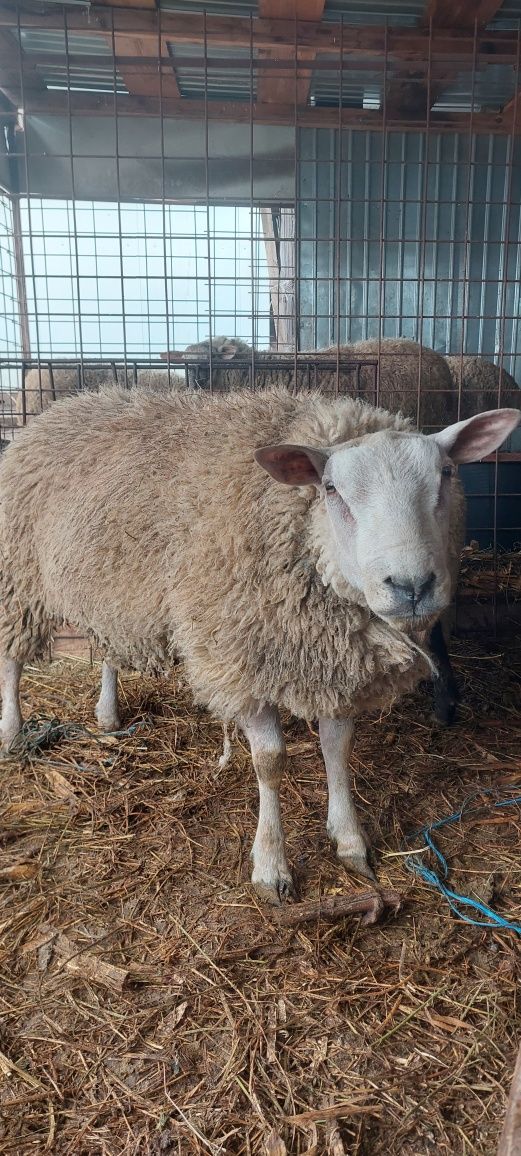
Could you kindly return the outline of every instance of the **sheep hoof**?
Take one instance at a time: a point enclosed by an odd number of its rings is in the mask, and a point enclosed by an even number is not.
[[[96,711],[97,724],[100,730],[105,733],[110,732],[119,731],[121,728],[121,719],[117,716],[108,717],[99,715]]]
[[[252,880],[254,888],[258,896],[262,901],[275,906],[280,906],[285,903],[296,899],[296,894],[293,882],[290,874],[280,875],[274,882],[268,882],[260,880]]]
[[[376,883],[377,879],[372,867],[369,862],[367,856],[363,855],[354,854],[352,855],[339,855],[338,858],[345,868],[350,874],[355,874],[360,875]]]
[[[23,726],[23,721],[16,728],[3,729],[0,721],[0,758],[6,758],[12,755],[12,747]]]

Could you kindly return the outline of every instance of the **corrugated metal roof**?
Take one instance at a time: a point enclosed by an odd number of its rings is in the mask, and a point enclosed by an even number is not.
[[[520,27],[521,17],[521,0],[505,0],[501,7],[488,27],[496,29],[512,29],[516,30]]]
[[[256,79],[255,69],[252,77],[250,68],[239,68],[235,73],[229,69],[212,69],[212,61],[218,59],[240,58],[250,60],[249,48],[237,46],[229,47],[208,45],[206,69],[204,62],[204,48],[199,44],[177,46],[169,42],[169,51],[174,64],[177,81],[181,95],[195,99],[203,99],[206,90],[208,99],[231,100],[248,100],[251,94],[256,95]],[[187,57],[193,57],[193,65],[189,64],[177,65],[175,60],[179,57],[186,61]]]
[[[110,68],[84,69],[75,66],[68,69],[64,66],[58,64],[54,66],[47,66],[38,70],[46,87],[50,90],[59,91],[91,92],[128,94],[128,90],[121,77]]]
[[[473,84],[470,72],[460,73],[447,85],[446,89],[433,106],[435,111],[470,111],[473,105],[473,111],[499,111],[513,97],[517,87],[514,69],[507,66],[495,65],[476,72]]]
[[[313,76],[310,93],[311,103],[316,106],[338,107],[341,87],[342,107],[368,108],[377,109],[381,107],[382,95],[382,74],[376,74],[372,71],[359,71],[350,74],[348,68],[341,79],[339,73],[331,71],[323,71],[319,69]]]
[[[20,34],[24,53],[31,56],[46,86],[51,89],[96,92],[126,93],[128,89],[121,76],[113,72],[111,38],[91,34],[42,29],[22,28]],[[202,44],[169,46],[181,95],[187,98],[202,99],[206,93],[209,100],[249,100],[251,94],[256,98],[257,86],[256,66],[252,78],[249,67],[212,68],[212,59],[244,60],[249,58],[249,49],[232,44],[228,47],[209,44],[205,69]],[[324,56],[317,60],[311,86],[311,103],[318,106],[338,106],[339,100],[344,107],[379,108],[382,104],[382,70],[375,60],[356,61],[354,52],[352,69],[347,59],[342,71],[321,66]],[[426,0],[326,0],[324,19],[331,21],[342,19],[348,25],[380,24],[386,20],[390,26],[414,27],[424,14]],[[477,74],[474,85],[474,109],[501,109],[515,93],[515,75],[511,66],[487,66]],[[209,16],[223,14],[246,17],[258,14],[258,0],[161,0],[162,7],[171,11],[202,12],[206,10]],[[446,90],[434,106],[438,110],[469,111],[471,106],[472,80],[469,72],[446,81]],[[521,19],[521,0],[505,0],[492,26],[516,26]],[[100,57],[100,66],[82,68],[77,55]],[[77,58],[68,70],[66,66],[66,49]],[[37,58],[39,54],[47,58],[40,66]],[[13,29],[13,40],[17,40],[19,30]],[[176,58],[182,58],[182,64],[176,64]],[[56,56],[56,66],[49,58]]]
[[[208,15],[215,15],[258,16],[258,3],[254,0],[205,0],[160,0],[159,6],[164,11],[183,11],[193,13],[206,11]]]
[[[353,4],[346,0],[326,0],[324,15],[324,20],[335,21],[342,19],[344,23],[363,25],[382,24],[387,20],[389,24],[396,26],[413,26],[418,23],[425,11],[425,0],[353,0]]]
[[[22,28],[20,30],[21,44],[24,52],[34,54],[53,54],[65,57],[67,48],[70,54],[98,55],[103,57],[112,55],[112,49],[109,41],[98,35],[81,34],[69,32],[66,40],[64,31],[55,30]],[[13,37],[18,41],[18,29],[12,29]]]

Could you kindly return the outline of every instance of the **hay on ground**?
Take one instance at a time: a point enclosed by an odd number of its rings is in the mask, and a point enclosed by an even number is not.
[[[422,691],[381,720],[369,719],[359,724],[353,763],[357,804],[380,859],[379,876],[383,886],[402,895],[402,908],[368,927],[360,914],[331,922],[318,918],[291,927],[257,901],[248,884],[248,857],[256,822],[256,791],[245,746],[236,744],[230,767],[218,773],[221,728],[192,704],[179,670],[167,684],[127,674],[122,679],[125,725],[141,723],[126,736],[99,736],[92,721],[100,670],[72,661],[26,671],[23,683],[24,714],[82,725],[92,734],[73,728],[23,762],[12,757],[2,763],[0,886],[0,1149],[5,1156],[52,1152],[59,1156],[177,1154],[386,1156],[494,1156],[501,1128],[518,1044],[519,942],[509,933],[466,926],[450,914],[441,896],[405,872],[405,834],[456,809],[478,786],[510,787],[521,780],[521,657],[459,642],[455,662],[465,697],[457,727],[445,732],[433,724],[428,696]],[[359,887],[336,861],[325,838],[325,782],[315,734],[304,723],[287,723],[291,769],[282,794],[288,849],[303,900],[350,895]],[[521,920],[520,811],[486,813],[437,834],[459,890],[482,898],[513,919]]]

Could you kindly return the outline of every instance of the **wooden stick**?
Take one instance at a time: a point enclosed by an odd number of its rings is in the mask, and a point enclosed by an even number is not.
[[[355,892],[351,894],[327,896],[285,907],[278,915],[279,922],[284,926],[290,927],[313,921],[335,922],[349,915],[364,913],[362,923],[367,924],[374,924],[387,906],[397,913],[401,907],[402,897],[397,891],[383,888],[378,890]]]
[[[520,1045],[509,1094],[504,1124],[498,1147],[498,1156],[521,1156],[521,1045]]]

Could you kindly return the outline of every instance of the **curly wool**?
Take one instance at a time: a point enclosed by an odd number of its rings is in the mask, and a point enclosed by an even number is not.
[[[53,624],[65,620],[95,639],[115,667],[168,670],[173,650],[183,657],[195,698],[223,719],[235,718],[268,701],[303,717],[336,717],[386,706],[428,673],[412,642],[372,617],[362,596],[342,586],[339,576],[326,570],[323,547],[324,505],[315,489],[281,487],[256,465],[252,452],[261,445],[282,441],[328,446],[383,429],[407,429],[405,420],[348,398],[326,399],[315,393],[294,397],[282,390],[214,396],[189,393],[157,397],[140,390],[110,390],[59,401],[26,428],[0,461],[0,649],[4,655],[25,662],[41,655]],[[458,483],[454,481],[453,555],[456,559],[462,525],[462,501]]]
[[[301,366],[297,370],[297,385],[300,390],[319,389],[321,393],[337,394],[337,370],[318,363],[311,369],[306,363],[306,357],[327,357],[330,362],[338,356],[345,360],[377,359],[379,364],[379,404],[389,411],[409,417],[426,432],[434,432],[457,419],[457,400],[448,366],[443,356],[408,339],[372,339],[353,344],[312,351],[302,355]],[[263,364],[255,366],[252,378],[252,364],[234,365],[233,358],[224,365],[212,365],[212,389],[234,391],[248,388],[253,383],[255,389],[265,389],[277,386],[292,389],[295,384],[295,364],[293,358],[287,357],[287,367],[280,364],[281,355],[273,353],[274,366],[272,370],[264,361],[269,355],[262,353]],[[376,376],[374,366],[361,367],[358,375],[353,369],[339,368],[338,383],[339,393],[351,395],[358,391],[369,404],[376,404]],[[252,348],[235,339],[228,339],[226,345],[236,347],[236,357],[246,360],[252,353]],[[200,388],[209,388],[209,366],[203,362],[195,374]],[[208,358],[208,341],[190,348],[200,350],[202,357]]]
[[[517,409],[521,409],[521,392],[514,378],[504,369],[477,356],[447,356],[445,359],[450,372],[457,403],[461,385],[461,399],[460,418],[464,419],[474,416],[483,411],[495,409],[499,406]]]
[[[76,394],[80,387],[79,367],[53,366],[52,377],[48,367],[43,365],[38,368],[33,368],[28,371],[25,378],[25,411],[28,416],[39,414],[49,407],[55,400]],[[125,385],[129,388],[134,387],[134,371],[123,364],[116,364],[112,369],[106,365],[84,367],[82,375],[83,387],[88,390],[96,390],[107,385],[116,384]],[[137,386],[161,393],[170,390],[181,391],[186,388],[185,377],[171,372],[169,377],[167,368],[145,368],[137,368]],[[13,411],[20,425],[24,410],[22,390],[12,394]]]

